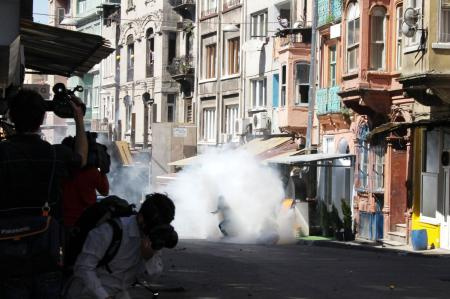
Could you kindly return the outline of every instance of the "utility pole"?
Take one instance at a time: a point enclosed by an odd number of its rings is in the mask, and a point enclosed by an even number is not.
[[[314,113],[315,106],[316,84],[316,54],[317,50],[316,46],[317,40],[316,42],[317,12],[316,1],[312,1],[312,10],[313,14],[312,27],[311,50],[311,59],[309,79],[310,86],[309,95],[308,118],[307,126],[306,141],[306,149],[310,151],[312,143],[312,136]]]

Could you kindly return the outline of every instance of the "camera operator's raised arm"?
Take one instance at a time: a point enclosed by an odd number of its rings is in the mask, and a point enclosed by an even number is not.
[[[81,157],[81,167],[85,166],[87,162],[88,148],[88,143],[85,131],[84,124],[84,112],[80,103],[82,103],[80,99],[72,95],[72,100],[70,103],[73,109],[74,114],[74,118],[76,126],[75,146],[75,150]]]

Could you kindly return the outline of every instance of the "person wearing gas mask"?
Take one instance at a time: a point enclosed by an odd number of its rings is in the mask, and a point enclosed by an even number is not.
[[[121,298],[130,298],[128,291],[136,281],[143,279],[148,280],[162,273],[161,248],[174,248],[178,241],[178,235],[170,224],[175,217],[175,206],[171,199],[164,194],[154,193],[147,196],[136,215],[116,219],[121,228],[122,234],[118,250],[106,265],[101,262],[114,237],[114,233],[111,225],[105,223],[91,230],[88,235],[81,252],[78,256],[74,266],[74,274],[72,279],[68,284],[64,297],[68,299],[81,299],[93,298],[98,299]]]
[[[51,144],[41,139],[40,127],[43,123],[48,104],[38,92],[22,88],[15,96],[10,96],[8,116],[14,125],[15,133],[0,143],[0,299],[19,298],[59,298],[62,278],[61,268],[63,251],[61,216],[61,180],[69,174],[71,170],[83,167],[87,159],[87,141],[84,127],[82,101],[73,95],[66,98],[65,106],[75,121],[76,131],[74,151],[60,144]]]

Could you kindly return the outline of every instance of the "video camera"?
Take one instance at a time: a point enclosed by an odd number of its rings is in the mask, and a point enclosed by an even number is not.
[[[151,242],[151,246],[153,250],[159,250],[164,247],[169,248],[173,248],[177,245],[178,241],[178,234],[170,224],[164,224],[154,227],[148,234],[149,238]]]
[[[72,105],[71,107],[70,101],[73,101],[74,91],[81,92],[83,91],[83,87],[78,85],[71,90],[66,88],[66,86],[62,83],[58,83],[53,86],[54,97],[52,101],[46,101],[46,111],[52,111],[58,116],[62,118],[73,118],[74,115]],[[86,110],[85,104],[81,103],[76,103],[77,105],[81,105],[83,110],[83,114],[85,114]]]

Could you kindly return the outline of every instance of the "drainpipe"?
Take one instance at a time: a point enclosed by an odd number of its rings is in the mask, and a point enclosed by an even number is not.
[[[312,11],[313,15],[312,26],[311,51],[310,58],[311,56],[311,61],[309,79],[310,86],[309,95],[308,118],[307,126],[306,141],[306,149],[311,150],[312,140],[313,121],[314,115],[315,104],[316,86],[316,81],[315,83],[316,75],[316,51],[317,53],[316,44],[317,43],[316,38],[317,16],[316,1],[312,1]]]

